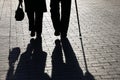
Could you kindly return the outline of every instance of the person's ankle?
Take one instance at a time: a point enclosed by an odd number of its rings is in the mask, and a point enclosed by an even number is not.
[[[54,34],[55,36],[59,36],[60,34],[60,32],[59,31],[55,31]]]

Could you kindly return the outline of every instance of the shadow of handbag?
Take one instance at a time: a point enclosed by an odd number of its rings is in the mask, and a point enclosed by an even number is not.
[[[19,2],[17,9],[15,12],[15,17],[16,21],[22,21],[24,18],[24,13],[22,3]]]

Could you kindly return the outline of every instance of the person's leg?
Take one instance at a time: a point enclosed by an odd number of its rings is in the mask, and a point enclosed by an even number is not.
[[[67,35],[67,33],[69,25],[70,14],[71,8],[71,0],[61,0],[61,28],[62,26],[61,35],[62,37],[66,37]]]
[[[31,35],[30,33],[31,37],[33,37],[35,36],[35,32],[34,19],[34,11],[28,11],[27,14],[29,22],[29,31],[31,31]]]
[[[40,37],[42,33],[42,26],[43,16],[43,12],[36,11],[35,14],[35,28],[37,33],[37,37]]]
[[[51,0],[50,6],[51,10],[50,8],[52,22],[53,24],[54,30],[55,28],[55,34],[54,32],[55,36],[61,35],[60,34],[60,17],[59,8],[59,4],[60,0]]]
[[[31,31],[34,27],[34,12],[32,11],[28,11],[27,14],[29,25],[29,31]]]

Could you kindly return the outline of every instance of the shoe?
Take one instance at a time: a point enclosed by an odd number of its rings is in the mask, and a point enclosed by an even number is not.
[[[63,39],[67,38],[67,34],[66,33],[62,33],[61,35],[61,39]]]
[[[37,38],[41,38],[41,32],[36,32],[37,34],[36,38],[37,36]]]
[[[31,31],[31,32],[30,36],[33,37],[35,36],[35,31]]]
[[[41,35],[39,34],[37,34],[37,38],[41,38]]]
[[[60,34],[60,32],[59,31],[55,31],[54,35],[57,36],[61,35]]]

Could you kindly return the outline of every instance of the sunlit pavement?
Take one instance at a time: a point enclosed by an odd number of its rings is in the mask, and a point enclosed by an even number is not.
[[[56,62],[53,61],[53,55],[55,48],[55,40],[58,39],[60,40],[60,37],[55,37],[54,35],[54,31],[53,26],[51,21],[50,8],[50,0],[47,0],[47,9],[49,11],[44,14],[43,24],[42,41],[42,45],[43,51],[47,53],[45,65],[45,69],[44,74],[50,76],[48,77],[54,80],[85,80],[87,76],[85,73],[88,72],[85,70],[88,70],[90,74],[88,77],[89,79],[92,75],[92,80],[120,80],[120,0],[77,0],[81,29],[83,44],[85,53],[83,55],[81,44],[79,37],[79,30],[78,28],[76,12],[74,0],[72,0],[71,16],[70,21],[68,33],[68,42],[69,40],[71,46],[71,50],[68,49],[68,56],[71,53],[76,55],[69,57],[71,61],[70,66],[64,54],[63,57],[63,65],[60,67],[58,64],[59,68],[54,66],[57,61],[59,65],[60,63],[59,59],[56,59]],[[0,0],[0,80],[14,80],[13,78],[17,76],[18,78],[20,77],[21,79],[15,79],[18,80],[42,80],[39,78],[35,78],[34,73],[40,76],[39,73],[40,72],[36,73],[37,70],[34,70],[35,66],[36,65],[32,65],[32,68],[27,68],[23,68],[23,66],[25,67],[25,65],[20,64],[21,55],[26,52],[26,49],[31,40],[30,33],[28,30],[28,20],[26,15],[25,13],[25,17],[23,21],[15,21],[15,11],[19,2],[16,0]],[[18,60],[16,61],[14,56],[16,55],[18,51],[16,52],[12,58],[10,58],[10,52],[11,50],[17,47],[21,50]],[[15,64],[11,68],[10,63],[10,59],[14,60]],[[72,70],[70,70],[74,68],[76,70],[81,70],[77,72],[75,73],[77,74],[72,74]],[[34,74],[25,74],[32,70],[32,71],[36,71],[32,73]],[[58,72],[53,70],[57,70],[57,68],[61,70],[61,74],[59,74],[59,70],[58,71]],[[78,79],[80,78],[78,77],[82,75],[82,79]],[[24,71],[18,71],[21,69],[17,69],[20,68]],[[28,65],[29,61],[25,63]],[[62,53],[64,53],[64,50],[62,50]],[[41,79],[44,80],[48,80],[46,79]],[[38,64],[40,64],[39,62],[38,60]],[[39,68],[37,68],[38,69],[39,72]]]

